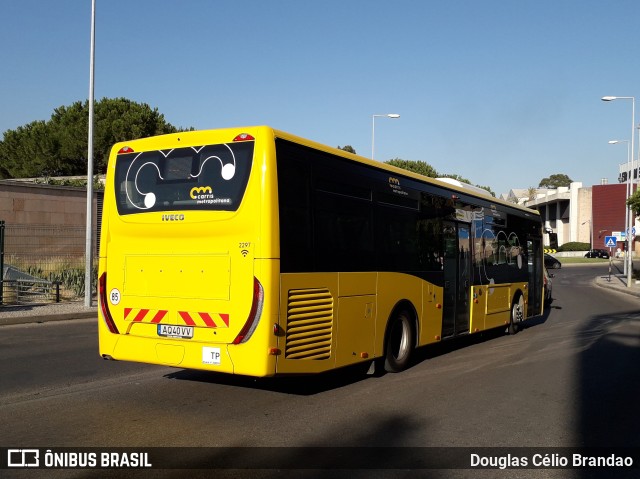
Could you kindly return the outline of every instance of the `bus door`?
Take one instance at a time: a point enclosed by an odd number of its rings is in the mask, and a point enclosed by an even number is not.
[[[443,314],[442,337],[448,337],[469,331],[471,268],[470,237],[470,228],[468,224],[449,222],[444,222],[444,269]]]

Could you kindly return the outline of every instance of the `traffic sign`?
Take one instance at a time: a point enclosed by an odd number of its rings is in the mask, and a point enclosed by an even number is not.
[[[614,236],[605,236],[605,238],[604,243],[605,247],[616,247],[617,243],[616,237]]]

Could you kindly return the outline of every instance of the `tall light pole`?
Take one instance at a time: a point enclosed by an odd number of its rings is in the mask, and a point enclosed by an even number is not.
[[[628,198],[630,193],[630,171],[633,160],[631,156],[630,147],[631,143],[630,140],[611,140],[607,143],[614,144],[627,143],[627,161],[626,170],[627,174],[626,183],[626,198]],[[625,203],[625,240],[627,243],[627,256],[629,249],[628,235],[629,229],[629,206]],[[627,272],[627,260],[625,254],[625,259],[623,263],[623,272],[626,276]]]
[[[625,256],[625,260],[627,280],[627,287],[631,288],[632,272],[632,243],[630,239],[631,234],[630,227],[633,221],[631,217],[632,211],[627,205],[627,200],[629,196],[625,197],[625,210],[627,219],[626,220],[629,229],[625,232],[625,237],[627,241],[627,251]],[[635,122],[635,97],[629,96],[606,96],[601,98],[602,101],[612,101],[620,99],[628,99],[632,101],[632,120],[630,150],[630,156],[633,161],[634,154]]]
[[[92,271],[93,255],[92,251],[93,241],[92,227],[93,223],[93,135],[94,113],[94,74],[95,52],[95,20],[96,0],[92,0],[91,25],[90,56],[90,65],[89,98],[88,102],[89,114],[88,125],[87,190],[86,227],[85,248],[85,295],[84,304],[86,308],[92,306]]]
[[[374,159],[374,154],[375,134],[375,118],[378,117],[385,117],[395,119],[400,117],[400,115],[398,114],[376,114],[372,115],[372,152],[371,159]]]

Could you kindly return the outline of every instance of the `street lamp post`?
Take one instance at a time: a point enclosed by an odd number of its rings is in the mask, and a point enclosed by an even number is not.
[[[90,73],[88,106],[89,110],[88,129],[87,182],[86,232],[85,237],[85,293],[84,304],[86,308],[92,305],[92,269],[93,259],[93,191],[93,138],[94,134],[93,130],[94,116],[94,82],[95,60],[95,22],[96,0],[92,0],[91,23],[90,58]]]
[[[633,158],[631,156],[630,146],[631,144],[630,140],[611,140],[607,143],[614,144],[627,143],[627,161],[626,170],[627,174],[626,183],[626,198],[628,198],[630,194],[630,170],[632,167]],[[628,237],[629,233],[629,206],[625,203],[625,239],[627,246],[627,250],[624,262],[623,263],[623,274],[627,274],[627,260],[626,258],[629,254],[629,241]]]
[[[375,134],[375,118],[378,117],[385,117],[395,119],[400,117],[400,115],[398,114],[376,114],[372,115],[372,152],[371,159],[374,159],[374,154]]]
[[[634,156],[635,121],[635,97],[629,96],[605,96],[600,99],[603,101],[612,101],[620,99],[627,99],[632,101],[632,114],[630,152],[631,160]],[[630,240],[631,231],[626,231],[625,235],[627,242],[627,253],[625,257],[627,283],[627,287],[631,288],[632,272],[632,244]],[[627,225],[631,226],[632,222],[631,216],[632,210],[627,205],[628,194],[626,199],[625,197],[626,216]]]

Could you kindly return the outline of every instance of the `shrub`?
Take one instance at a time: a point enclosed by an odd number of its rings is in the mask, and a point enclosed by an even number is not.
[[[49,276],[49,281],[58,282],[65,288],[73,292],[76,297],[82,297],[85,293],[85,268],[70,268],[48,274]],[[94,264],[92,270],[93,275],[92,286],[92,292],[95,296],[97,292],[97,265]]]
[[[558,252],[565,251],[588,251],[592,248],[589,243],[579,242],[569,242],[564,244],[557,249]]]
[[[83,297],[85,293],[85,271],[82,258],[73,259],[52,257],[35,259],[31,258],[27,260],[10,256],[11,264],[20,270],[25,272],[30,275],[43,280],[60,283],[61,288],[60,292],[63,299],[75,299]],[[92,294],[97,295],[97,280],[98,266],[96,261],[92,266]],[[28,264],[28,262],[34,262],[38,264]]]

